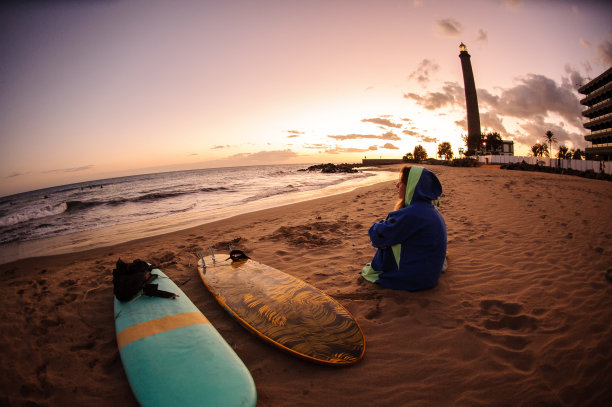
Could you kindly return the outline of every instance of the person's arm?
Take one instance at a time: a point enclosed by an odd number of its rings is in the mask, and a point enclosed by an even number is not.
[[[392,246],[405,240],[411,233],[410,223],[408,214],[404,211],[399,211],[390,212],[385,220],[373,224],[369,230],[369,234],[372,245],[377,248],[384,248]]]

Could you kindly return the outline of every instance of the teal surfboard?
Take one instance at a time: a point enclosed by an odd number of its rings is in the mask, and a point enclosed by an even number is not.
[[[255,406],[257,397],[254,383],[249,371],[238,356],[206,318],[174,282],[158,269],[153,269],[152,274],[160,275],[153,283],[159,284],[159,289],[180,295],[175,299],[140,296],[128,302],[121,302],[114,298],[114,310],[117,341],[123,366],[135,397],[142,406]]]

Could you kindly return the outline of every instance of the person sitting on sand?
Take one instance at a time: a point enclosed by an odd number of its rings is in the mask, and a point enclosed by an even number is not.
[[[366,280],[389,288],[413,291],[432,288],[437,285],[439,276],[445,266],[447,243],[446,225],[442,216],[434,205],[442,193],[442,186],[434,173],[422,167],[416,166],[404,166],[400,172],[400,178],[397,185],[400,200],[396,205],[395,210],[389,213],[386,219],[373,224],[369,231],[371,242],[377,251],[371,262],[364,267],[361,274]]]

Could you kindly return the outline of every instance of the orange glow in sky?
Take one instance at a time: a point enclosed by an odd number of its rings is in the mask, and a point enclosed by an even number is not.
[[[185,1],[134,0],[109,2],[17,2],[1,6],[0,70],[0,196],[65,183],[155,171],[239,165],[289,163],[358,162],[364,157],[400,158],[420,143],[434,157],[439,143],[450,142],[455,153],[464,146],[461,136],[466,133],[465,105],[458,44],[465,43],[470,54],[476,82],[483,131],[498,131],[504,139],[514,140],[516,155],[527,155],[532,144],[548,130],[552,130],[560,145],[584,149],[585,145],[577,86],[612,66],[612,7],[600,1],[439,0],[387,1]]]

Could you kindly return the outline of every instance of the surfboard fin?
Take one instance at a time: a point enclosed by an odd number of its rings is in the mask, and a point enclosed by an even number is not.
[[[206,268],[206,265],[204,257],[202,253],[203,252],[198,252],[197,254],[200,258],[202,263],[202,267],[205,268]]]

